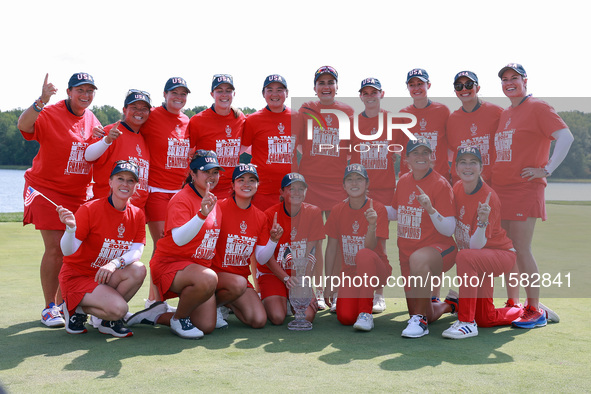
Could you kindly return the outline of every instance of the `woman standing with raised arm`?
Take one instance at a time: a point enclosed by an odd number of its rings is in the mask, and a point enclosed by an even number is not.
[[[49,81],[46,73],[40,97],[21,114],[17,125],[26,141],[34,140],[40,143],[39,151],[34,159],[32,166],[25,174],[25,192],[32,187],[60,205],[75,213],[87,198],[87,187],[91,180],[91,166],[84,158],[84,151],[91,141],[92,129],[101,124],[89,109],[94,97],[96,87],[93,77],[86,73],[76,73],[69,79],[67,92],[68,98],[53,105],[47,105],[53,95],[57,94],[57,88]],[[41,261],[40,276],[46,306],[42,313],[41,322],[49,327],[61,327],[65,322],[57,305],[62,302],[58,277],[63,261],[60,243],[65,227],[49,202],[43,198],[36,198],[29,205],[25,205],[23,224],[33,223],[36,229],[40,230],[45,250]]]

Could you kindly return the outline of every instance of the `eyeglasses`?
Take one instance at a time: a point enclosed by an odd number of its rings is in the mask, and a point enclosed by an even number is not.
[[[337,72],[333,67],[329,66],[323,66],[318,69],[315,74],[317,76],[321,74],[328,73],[332,74],[338,77],[338,73]]]
[[[458,83],[454,84],[454,89],[459,92],[460,90],[461,92],[464,88],[464,86],[466,90],[472,90],[475,85],[478,85],[473,81],[468,81],[464,83]]]
[[[134,89],[129,89],[127,93],[127,96],[131,94],[142,94],[150,98],[150,94],[148,92],[140,90]]]

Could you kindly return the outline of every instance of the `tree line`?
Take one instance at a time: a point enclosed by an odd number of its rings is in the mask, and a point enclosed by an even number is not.
[[[591,179],[591,114],[578,111],[559,112],[559,114],[568,125],[575,139],[568,155],[562,164],[553,174],[553,178],[572,179]],[[37,153],[39,146],[36,141],[25,141],[17,127],[17,119],[23,111],[22,109],[15,109],[8,111],[0,111],[0,166],[30,166],[34,157]],[[93,106],[92,110],[102,125],[108,125],[121,119],[122,113],[112,106],[107,105],[99,107]],[[208,108],[207,106],[197,106],[183,111],[189,117]],[[256,109],[248,107],[240,108],[244,114],[254,113]]]

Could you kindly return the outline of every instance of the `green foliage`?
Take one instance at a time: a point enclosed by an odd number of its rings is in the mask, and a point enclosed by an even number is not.
[[[255,108],[247,107],[242,107],[244,108],[240,108],[242,112],[246,115],[254,113],[257,111]]]
[[[186,115],[190,118],[194,115],[203,111],[207,109],[209,107],[207,106],[196,106],[190,109],[186,109],[183,111],[185,115]]]
[[[563,162],[551,177],[571,179],[576,178],[591,178],[591,113],[585,113],[578,111],[570,111],[568,112],[560,112],[559,114],[568,125],[574,137],[574,141],[570,148],[569,153]]]
[[[116,122],[117,121],[122,119],[122,113],[114,107],[107,105],[99,107],[93,106],[92,111],[103,126],[105,126]]]

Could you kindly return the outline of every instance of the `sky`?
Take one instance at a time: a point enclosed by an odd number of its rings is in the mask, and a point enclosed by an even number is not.
[[[480,97],[503,97],[497,72],[508,62],[522,63],[528,74],[528,92],[538,97],[590,97],[591,78],[584,76],[591,68],[588,44],[589,5],[581,1],[522,1],[518,2],[480,1],[337,1],[323,2],[303,0],[295,2],[265,1],[111,1],[48,1],[29,0],[6,2],[1,6],[5,21],[0,26],[3,54],[0,64],[0,111],[28,107],[39,96],[46,72],[59,90],[52,102],[66,98],[67,81],[73,73],[86,72],[94,76],[98,88],[93,105],[111,105],[121,110],[126,92],[131,88],[149,91],[155,105],[161,104],[164,85],[168,77],[183,76],[191,90],[186,108],[211,104],[210,86],[213,73],[233,74],[236,91],[234,106],[261,108],[265,105],[261,92],[264,79],[268,74],[279,73],[287,79],[290,97],[313,96],[313,78],[315,70],[322,65],[331,65],[339,71],[339,97],[356,97],[362,78],[379,77],[387,97],[408,97],[405,84],[406,73],[417,66],[429,71],[431,82],[430,97],[454,97],[453,76],[461,70],[472,70],[480,76]],[[591,112],[590,99],[569,100],[574,109]],[[562,101],[552,104],[562,111]]]

